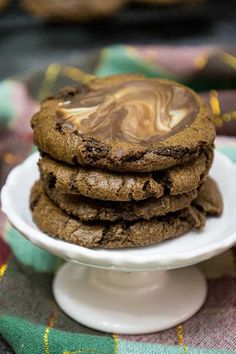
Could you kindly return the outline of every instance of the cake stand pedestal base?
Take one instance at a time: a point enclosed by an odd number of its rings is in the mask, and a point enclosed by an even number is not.
[[[196,313],[204,303],[207,292],[207,285],[203,274],[197,267],[190,267],[167,271],[135,272],[122,272],[97,269],[83,266],[73,263],[66,263],[60,268],[55,277],[53,287],[54,295],[57,302],[61,309],[72,318],[84,325],[97,330],[111,333],[126,334],[141,334],[159,331],[172,327],[188,319]]]

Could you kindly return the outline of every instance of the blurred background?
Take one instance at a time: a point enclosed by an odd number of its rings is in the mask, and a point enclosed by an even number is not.
[[[85,66],[94,65],[94,54],[100,48],[113,44],[161,44],[178,45],[182,44],[189,45],[221,45],[226,46],[235,44],[236,28],[236,0],[141,0],[58,0],[0,0],[0,79],[44,68],[52,62],[75,64],[79,59],[81,67]]]
[[[218,136],[216,142],[218,149],[223,151],[235,161],[236,133],[236,0],[230,0],[17,0],[0,0],[0,188],[9,171],[32,151],[33,139],[30,124],[31,115],[39,108],[39,100],[69,84],[76,84],[80,78],[80,69],[101,76],[124,72],[140,72],[149,77],[162,77],[177,80],[195,89],[210,106],[215,116]],[[0,335],[0,353],[14,353]],[[0,213],[0,230],[3,234],[4,217]],[[6,236],[7,243],[14,247]]]

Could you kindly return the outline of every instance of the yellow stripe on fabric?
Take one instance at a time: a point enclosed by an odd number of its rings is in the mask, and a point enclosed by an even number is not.
[[[233,112],[229,112],[222,114],[222,120],[225,122],[229,122],[235,120],[236,120],[236,111],[231,111]]]
[[[114,334],[112,336],[114,340],[114,346],[115,344],[114,349],[114,354],[118,354],[119,344],[119,339],[118,335]]]
[[[22,156],[18,154],[6,153],[3,156],[3,161],[8,164],[15,164],[19,163],[22,159]]]
[[[96,76],[86,73],[75,67],[65,66],[66,67],[62,67],[62,73],[66,76],[75,81],[81,82],[83,83],[87,83],[95,78],[96,78]]]
[[[217,91],[213,90],[211,91],[210,92],[210,96],[209,100],[211,109],[215,117],[214,121],[215,125],[220,127],[221,126],[223,125],[223,119],[221,113],[220,103],[218,98],[218,94]]]
[[[224,62],[225,63],[232,67],[232,68],[236,69],[236,57],[234,55],[226,53],[227,52],[223,52],[222,57],[222,58]]]
[[[44,345],[46,354],[50,354],[49,347],[49,337],[50,329],[54,327],[56,318],[57,316],[55,305],[53,303],[52,308],[52,309],[48,324],[48,325],[45,330],[43,338]]]
[[[186,354],[188,353],[188,349],[186,345],[185,347],[184,342],[183,328],[182,324],[179,324],[177,327],[177,329],[178,343],[181,347],[182,346],[184,345],[184,348],[183,346],[184,352]]]
[[[209,59],[209,55],[203,54],[201,54],[195,58],[194,62],[194,66],[198,69],[199,69],[199,70],[204,68],[207,64]]]
[[[1,265],[0,266],[0,280],[1,280],[5,273],[8,267],[8,263],[7,260]],[[9,225],[6,221],[6,223],[4,223],[3,230],[3,231],[4,236],[6,231],[7,233],[7,229]]]
[[[54,64],[49,65],[45,73],[42,85],[38,96],[39,100],[41,100],[50,93],[53,86],[61,70],[61,66],[57,64],[54,63]]]
[[[50,65],[49,65],[45,72],[45,73],[42,85],[38,95],[39,100],[41,100],[48,95],[52,93],[52,89],[59,75],[63,75],[77,82],[81,82],[85,84],[97,77],[93,75],[86,73],[75,67],[67,66],[62,66],[58,64],[54,63]]]
[[[218,95],[217,91],[213,90],[211,91],[210,92],[210,104],[212,111],[214,115],[219,115],[221,113],[219,100],[218,99]]]
[[[48,339],[49,335],[50,327],[47,327],[45,331],[43,339],[44,341],[45,350],[46,354],[50,354],[49,349]]]
[[[7,269],[8,265],[9,264],[5,263],[1,265],[0,268],[0,281],[1,279],[4,275]]]
[[[215,123],[217,126],[221,126],[225,123],[223,122],[229,122],[235,120],[236,120],[236,111],[234,111],[223,113],[221,115],[221,111],[220,104],[217,91],[213,90],[211,91],[210,92],[210,99],[209,99],[212,112],[214,114],[215,118]]]

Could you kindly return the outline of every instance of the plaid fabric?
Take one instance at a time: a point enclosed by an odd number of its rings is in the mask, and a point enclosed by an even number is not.
[[[233,248],[219,256],[200,264],[208,280],[208,298],[202,309],[192,318],[174,328],[154,334],[134,336],[110,335],[92,330],[77,323],[64,314],[55,303],[52,294],[51,285],[53,274],[63,261],[34,246],[8,224],[2,214],[0,220],[0,232],[3,237],[0,241],[0,333],[9,343],[16,353],[35,354],[116,353],[142,354],[155,353],[177,354],[182,353],[196,354],[211,353],[232,353],[236,348],[235,329],[236,331],[235,290],[236,257]],[[149,76],[172,78],[185,83],[201,93],[205,100],[210,103],[215,114],[220,133],[226,128],[236,135],[234,120],[236,78],[234,53],[222,51],[214,47],[187,48],[183,47],[143,47],[115,46],[102,51],[99,65],[93,70],[99,75],[123,72],[141,72]],[[10,169],[25,158],[32,151],[32,135],[29,125],[30,116],[38,109],[38,100],[66,84],[76,83],[76,68],[62,67],[53,63],[44,73],[37,73],[26,80],[6,80],[0,84],[0,172],[1,184]],[[236,162],[236,138],[217,137],[216,146]],[[215,111],[216,107],[221,108]]]

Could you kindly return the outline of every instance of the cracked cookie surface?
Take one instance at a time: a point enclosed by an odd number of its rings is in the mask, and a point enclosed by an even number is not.
[[[40,111],[33,116],[32,121],[35,142],[39,149],[57,159],[72,165],[85,165],[123,172],[147,172],[161,170],[196,159],[204,152],[212,148],[215,136],[215,127],[212,120],[212,115],[209,109],[197,94],[188,88],[173,81],[157,79],[148,79],[140,75],[116,75],[105,78],[96,78],[76,88],[67,88],[55,97],[48,98],[42,103]]]
[[[144,200],[148,198],[160,198],[166,192],[172,195],[187,193],[199,187],[207,174],[212,163],[213,157],[213,153],[210,149],[208,152],[201,155],[198,159],[180,166],[176,166],[167,170],[155,173],[121,173],[79,166],[75,167],[64,164],[45,155],[39,160],[39,166],[42,182],[57,193],[67,193],[80,195],[94,199],[116,201],[135,201]]]
[[[77,244],[84,247],[107,248],[118,248],[143,246],[155,244],[168,239],[180,236],[193,228],[202,228],[205,223],[205,216],[207,213],[217,215],[223,211],[215,204],[223,202],[219,193],[220,198],[215,198],[216,184],[209,179],[207,190],[203,188],[201,192],[201,197],[196,204],[192,203],[190,207],[186,208],[179,212],[173,213],[160,217],[154,217],[149,220],[140,220],[133,222],[127,222],[123,221],[117,222],[82,222],[79,218],[69,215],[54,204],[43,190],[41,183],[36,183],[33,187],[31,193],[30,202],[33,219],[37,226],[44,232],[53,237],[59,238],[69,242]],[[201,204],[205,202],[205,194],[209,192],[209,187],[211,191],[207,200],[207,208]]]
[[[144,201],[130,202],[119,202],[101,201],[75,195],[62,193],[57,193],[47,185],[42,186],[50,198],[56,205],[69,214],[75,216],[84,221],[96,220],[107,221],[114,221],[119,220],[132,221],[140,219],[148,220],[155,216],[162,216],[170,212],[173,212],[184,209],[190,205],[193,199],[197,197],[198,189],[177,196],[165,195],[158,199],[154,198],[149,198]],[[39,180],[38,183],[42,183]]]

